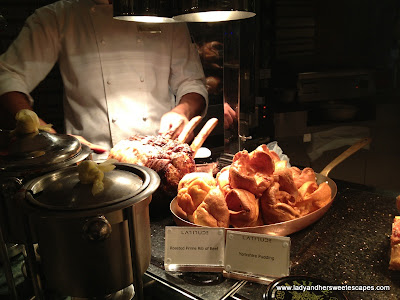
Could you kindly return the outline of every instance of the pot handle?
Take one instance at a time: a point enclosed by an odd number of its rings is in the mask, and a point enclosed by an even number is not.
[[[112,229],[111,225],[108,221],[104,216],[96,216],[86,221],[86,222],[83,227],[83,237],[87,240],[95,242],[102,241],[106,239],[111,235]]]
[[[372,142],[372,138],[368,137],[362,139],[354,144],[337,157],[326,166],[320,173],[322,175],[327,177],[331,170],[347,158],[362,148]]]

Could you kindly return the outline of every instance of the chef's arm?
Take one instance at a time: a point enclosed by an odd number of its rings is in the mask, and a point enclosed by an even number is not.
[[[183,115],[189,120],[194,117],[198,115],[202,115],[203,112],[206,106],[206,102],[204,98],[204,97],[197,93],[189,93],[182,96],[179,103],[174,109],[170,110],[179,114]]]
[[[23,109],[27,109],[32,110],[28,97],[23,93],[15,91],[7,92],[0,96],[0,105],[1,113],[2,117],[0,123],[1,124],[0,128],[5,129],[14,129],[16,125],[15,116],[17,112]],[[46,125],[47,123],[41,119],[39,119],[41,125]],[[55,129],[50,129],[50,131],[55,133]]]

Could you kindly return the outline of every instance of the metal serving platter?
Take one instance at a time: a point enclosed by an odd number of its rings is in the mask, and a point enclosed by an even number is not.
[[[337,191],[337,187],[335,182],[330,178],[320,174],[316,174],[318,184],[323,182],[327,182],[331,189],[331,200],[328,204],[321,208],[309,214],[299,218],[293,220],[267,225],[251,227],[229,228],[231,230],[255,233],[259,233],[264,234],[278,236],[286,236],[301,230],[307,227],[312,224],[318,220],[327,212],[331,205],[336,195]],[[175,197],[171,202],[170,207],[175,222],[178,226],[203,227],[203,226],[195,224],[184,219],[178,216],[177,211],[177,202]]]
[[[331,189],[331,201],[323,207],[311,213],[299,218],[293,220],[267,225],[251,227],[229,228],[231,230],[256,233],[279,236],[286,236],[299,231],[311,225],[324,216],[332,204],[337,194],[337,185],[332,179],[328,177],[329,172],[336,166],[344,160],[368,144],[372,141],[370,137],[362,139],[350,147],[331,162],[319,173],[316,173],[316,179],[318,184],[325,182],[327,182]],[[201,226],[188,221],[178,216],[177,211],[177,202],[175,197],[170,204],[170,209],[173,215],[173,219],[178,226],[188,226],[203,227]]]

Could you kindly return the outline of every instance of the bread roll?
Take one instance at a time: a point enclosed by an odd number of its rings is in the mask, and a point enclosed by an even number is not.
[[[187,174],[182,178],[178,185],[178,193],[176,199],[178,205],[180,209],[179,215],[192,222],[193,222],[193,214],[197,207],[202,203],[209,192],[212,188],[216,187],[216,183],[214,178],[209,173],[203,173],[198,172]]]
[[[230,184],[232,188],[244,189],[254,194],[256,198],[260,197],[265,190],[270,186],[273,181],[272,175],[275,167],[273,160],[269,154],[265,151],[255,150],[250,153],[244,150],[235,154],[232,164],[229,170],[229,174]]]
[[[311,168],[307,167],[302,170],[301,170],[296,167],[291,167],[290,170],[292,171],[292,175],[297,188],[299,188],[306,182],[315,182],[316,184],[316,176],[314,170]]]
[[[265,224],[271,224],[278,223],[295,219],[299,217],[300,215],[299,211],[290,205],[291,200],[292,196],[288,193],[280,190],[280,186],[278,182],[275,182],[265,191],[260,199],[260,207],[263,220]]]
[[[271,156],[271,157],[275,163],[276,162],[280,161],[280,158],[278,154],[274,151],[269,150],[268,146],[264,144],[261,145],[260,145],[254,150],[257,152],[264,152]]]
[[[263,225],[262,221],[259,217],[259,202],[252,193],[245,190],[239,189],[231,189],[227,194],[225,198],[230,214],[230,224],[234,227],[251,227],[256,226]]]
[[[299,202],[300,202],[302,197],[297,188],[293,178],[292,173],[290,170],[286,169],[282,169],[278,171],[275,171],[274,176],[275,181],[279,183],[279,190],[286,192],[290,195],[290,197],[287,202],[289,204],[293,206],[294,206]]]
[[[230,214],[223,194],[221,190],[217,187],[212,189],[211,189],[202,202],[193,213],[193,222],[199,225],[213,227],[222,227],[226,228],[229,227],[229,218]]]
[[[300,187],[299,192],[302,197],[302,200],[297,206],[299,210],[301,215],[305,215],[315,210],[313,202],[311,200],[311,195],[318,189],[318,185],[317,183],[312,181],[307,181],[309,182],[306,182]]]
[[[201,179],[207,183],[208,185],[215,186],[216,184],[215,178],[210,174],[206,172],[193,172],[191,173],[185,174],[180,181],[178,185],[178,191],[183,188],[185,188],[189,186],[194,180]]]
[[[225,166],[221,171],[217,173],[216,178],[217,186],[220,188],[224,195],[226,195],[231,189],[229,179],[229,172],[230,166]]]
[[[319,185],[314,181],[309,181],[300,186],[299,192],[302,196],[302,200],[297,204],[298,209],[301,211],[301,215],[305,215],[325,206],[332,200],[331,189],[328,183],[324,182]]]
[[[288,162],[284,160],[279,160],[281,161],[275,161],[275,171],[277,171],[287,169],[288,165]]]

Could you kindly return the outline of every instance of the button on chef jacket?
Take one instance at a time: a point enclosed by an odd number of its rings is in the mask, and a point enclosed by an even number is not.
[[[7,51],[0,58],[0,94],[12,91],[19,91],[28,95],[48,74],[57,61],[64,84],[64,103],[65,125],[67,133],[81,135],[90,141],[111,148],[115,143],[136,133],[153,135],[157,133],[161,116],[175,106],[183,95],[192,92],[201,94],[208,101],[203,70],[195,46],[191,41],[187,26],[183,23],[157,25],[161,32],[152,32],[146,29],[146,24],[113,19],[112,5],[108,5],[108,0],[71,0],[57,2],[36,10],[34,14],[28,18],[20,34]]]

